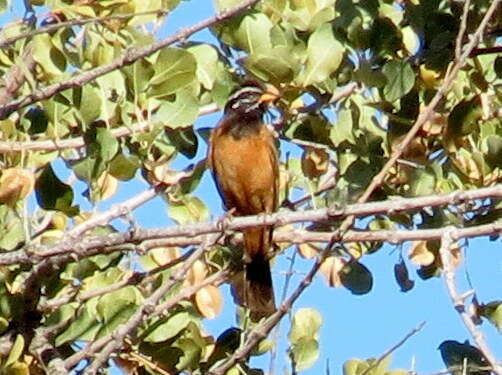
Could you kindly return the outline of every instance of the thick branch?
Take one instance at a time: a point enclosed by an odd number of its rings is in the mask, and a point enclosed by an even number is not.
[[[502,375],[502,366],[498,363],[496,358],[486,342],[483,334],[476,326],[474,317],[471,314],[465,304],[464,299],[459,293],[456,285],[454,268],[451,261],[451,248],[457,236],[455,228],[451,227],[444,231],[441,241],[440,251],[439,251],[443,268],[443,273],[446,286],[453,305],[455,309],[459,314],[464,324],[482,353],[488,362],[492,367],[493,372],[498,375]]]
[[[281,225],[302,222],[319,222],[329,220],[339,220],[351,216],[362,217],[380,214],[387,214],[422,209],[426,207],[433,207],[458,204],[478,199],[502,198],[502,184],[491,187],[468,191],[457,191],[453,193],[415,198],[402,198],[385,201],[349,205],[344,208],[334,207],[297,212],[289,211],[282,211],[274,214],[260,215],[227,219],[223,222],[220,220],[167,227],[158,229],[137,229],[133,232],[116,233],[100,236],[89,236],[76,240],[69,236],[64,236],[57,244],[49,245],[38,245],[15,251],[0,254],[0,265],[21,264],[38,264],[45,258],[63,255],[80,258],[94,254],[107,247],[123,245],[130,242],[137,242],[153,239],[186,237],[190,238],[200,235],[212,233],[218,233],[224,230],[237,230],[264,225]],[[494,223],[492,230],[499,231],[499,223]]]
[[[20,109],[40,101],[47,99],[64,90],[81,86],[97,78],[122,67],[131,64],[140,59],[148,56],[178,41],[185,40],[195,33],[208,27],[231,17],[257,3],[260,0],[246,0],[236,7],[229,9],[196,24],[192,26],[184,28],[172,35],[149,46],[137,49],[133,48],[128,49],[123,55],[114,60],[110,63],[76,75],[69,79],[43,88],[33,92],[28,96],[12,101],[4,105],[0,105],[0,119],[5,119],[12,113]]]

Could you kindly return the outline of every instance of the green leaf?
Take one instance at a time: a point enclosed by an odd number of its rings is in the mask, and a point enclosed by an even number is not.
[[[197,119],[199,111],[199,103],[197,98],[186,90],[181,90],[176,95],[175,102],[164,100],[160,102],[160,105],[155,117],[165,125],[163,126],[173,129],[190,125]]]
[[[408,93],[413,87],[415,83],[415,75],[409,63],[404,61],[398,61],[392,60],[385,64],[382,70],[383,73],[387,79],[387,82],[383,90],[383,94],[388,101],[393,102],[399,99]]]
[[[284,46],[279,46],[265,52],[251,55],[246,61],[245,65],[251,72],[265,81],[277,85],[283,82],[288,82],[293,79],[297,69],[297,63],[292,58],[291,49]]]
[[[196,155],[198,147],[198,140],[195,134],[193,127],[188,127],[174,130],[170,129],[166,129],[166,135],[170,141],[172,145],[175,145],[176,149],[188,158],[192,159]]]
[[[339,109],[336,124],[333,125],[330,130],[330,139],[337,148],[342,142],[347,142],[352,144],[356,144],[356,136],[354,132],[354,126],[352,116],[352,111],[348,109]]]
[[[0,247],[6,250],[11,250],[15,248],[20,243],[25,239],[25,234],[23,225],[22,221],[18,218],[10,218],[7,220],[3,220],[0,224]],[[7,210],[9,210],[8,205],[0,205],[0,215],[7,215]]]
[[[179,224],[185,224],[193,222],[203,221],[209,217],[209,212],[207,208],[201,200],[197,197],[188,196],[184,196],[180,204],[171,204],[168,210],[168,213],[171,218]]]
[[[201,44],[188,49],[194,56],[196,60],[197,64],[196,74],[198,79],[202,86],[208,90],[211,90],[217,77],[217,71],[218,73],[217,64],[219,63],[218,58],[218,54],[214,47],[206,44]]]
[[[196,165],[191,168],[190,175],[181,179],[179,183],[180,185],[182,194],[189,194],[193,192],[197,188],[204,173],[206,169],[206,162],[203,160],[197,163]]]
[[[357,375],[361,374],[368,369],[369,366],[367,362],[357,359],[353,359],[346,361],[343,365],[343,375]]]
[[[464,366],[465,361],[467,362],[467,366],[482,367],[489,365],[482,353],[479,349],[469,344],[469,342],[462,343],[452,340],[445,340],[439,346],[439,348],[443,361],[447,367],[458,366]],[[468,374],[484,374],[484,372],[476,373],[478,372],[468,371]],[[461,372],[458,372],[459,375]]]
[[[80,102],[78,106],[81,115],[83,120],[86,124],[90,124],[94,121],[100,117],[102,110],[103,106],[103,102],[101,93],[99,89],[88,84],[81,87],[81,93]]]
[[[307,54],[307,61],[305,70],[298,79],[304,87],[315,83],[320,83],[329,77],[340,65],[344,53],[344,49],[341,43],[336,40],[334,36],[331,24],[327,23],[319,27],[310,37],[308,41]]]
[[[479,99],[475,98],[471,100],[463,100],[452,109],[448,118],[447,137],[451,137],[455,139],[469,134],[478,128],[478,121],[483,117],[482,108]]]
[[[85,181],[90,182],[103,173],[105,170],[103,163],[102,163],[93,156],[88,156],[72,163],[72,169],[77,177]]]
[[[9,6],[10,4],[10,0],[0,0],[0,13],[4,13]]]
[[[495,59],[494,64],[494,70],[496,74],[496,75],[499,79],[502,78],[502,56],[499,56]]]
[[[47,129],[48,123],[48,119],[47,115],[44,110],[39,107],[31,107],[27,112],[24,118],[30,121],[30,125],[28,131],[29,134],[32,135],[45,132]]]
[[[154,74],[154,68],[152,64],[146,59],[141,59],[129,66],[124,67],[123,70],[126,74],[128,79],[126,83],[129,90],[133,93],[135,98],[136,98],[147,88],[150,81]]]
[[[96,307],[97,317],[99,321],[103,324],[97,336],[101,337],[113,332],[121,324],[125,323],[135,312],[139,303],[141,303],[141,294],[134,286],[128,286],[117,291],[105,295],[100,298]]]
[[[45,34],[39,34],[34,36],[32,41],[33,51],[33,59],[39,64],[50,79],[56,77],[61,76],[66,68],[66,59],[62,53],[54,47],[50,34],[43,33]]]
[[[371,272],[362,264],[357,261],[346,264],[340,273],[340,279],[342,284],[354,294],[357,295],[367,294],[372,290],[373,280]]]
[[[119,144],[117,140],[108,129],[104,128],[96,128],[95,139],[99,147],[99,155],[104,162],[107,162],[113,159],[117,153],[119,148]]]
[[[30,373],[29,368],[27,364],[23,362],[16,362],[6,367],[2,372],[2,374],[9,375],[30,375]]]
[[[87,303],[82,311],[78,316],[76,320],[64,331],[60,335],[56,337],[55,343],[57,347],[61,346],[61,345],[78,339],[82,340],[86,340],[90,341],[93,340],[100,327],[95,317],[95,313],[88,307],[92,304]]]
[[[173,347],[179,348],[183,353],[179,358],[176,367],[180,371],[188,369],[193,370],[197,369],[200,363],[201,356],[202,352],[202,348],[194,341],[190,339],[183,338],[178,340],[174,343]]]
[[[497,135],[490,135],[486,138],[487,150],[486,157],[486,161],[494,167],[502,167],[502,137]]]
[[[189,312],[185,311],[181,311],[176,313],[171,316],[165,321],[155,325],[153,329],[149,331],[144,340],[147,342],[162,342],[172,338],[178,335],[181,331],[185,329],[189,323],[193,321],[193,316]]]
[[[17,334],[16,338],[5,363],[5,366],[8,366],[18,361],[18,360],[21,356],[23,352],[25,343],[23,336],[21,334]]]
[[[193,54],[185,50],[177,48],[164,48],[159,54],[154,66],[154,75],[150,81],[150,87],[149,94],[155,96],[164,96],[172,94],[190,84],[196,77],[197,63]]]
[[[70,216],[76,215],[78,209],[72,205],[74,195],[71,187],[60,180],[58,178],[55,174],[50,164],[45,167],[40,176],[37,180],[35,185],[35,189],[37,201],[40,207],[46,210],[56,210],[61,211]]]
[[[116,178],[122,181],[127,181],[133,179],[140,165],[140,163],[137,157],[133,155],[127,156],[119,152],[110,162],[109,167],[109,173]]]
[[[421,196],[433,194],[435,191],[436,183],[436,179],[433,173],[427,170],[419,169],[414,169],[411,175],[409,183],[410,185],[409,196]]]
[[[494,301],[482,306],[480,310],[480,314],[488,319],[498,330],[502,334],[502,301]]]
[[[220,12],[227,9],[235,7],[241,4],[241,0],[216,0],[215,2],[215,6],[218,12]]]
[[[319,344],[317,340],[308,337],[304,337],[299,340],[290,348],[289,353],[292,361],[293,361],[295,370],[300,371],[306,370],[314,364],[319,357]]]
[[[316,338],[318,331],[321,326],[322,322],[322,318],[319,312],[311,308],[301,308],[295,313],[290,331],[288,337],[291,343],[295,344],[295,343],[304,338]]]
[[[267,16],[261,13],[255,13],[244,17],[234,35],[234,39],[236,43],[237,48],[247,51],[252,55],[257,53],[271,50],[272,46],[270,36],[270,30],[272,29],[273,25]]]

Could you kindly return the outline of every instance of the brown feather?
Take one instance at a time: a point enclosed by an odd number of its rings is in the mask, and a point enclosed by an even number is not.
[[[278,156],[274,137],[268,128],[262,124],[252,124],[243,130],[245,134],[238,134],[231,128],[233,124],[225,117],[218,125],[211,136],[208,162],[227,210],[233,209],[236,216],[253,215],[261,213],[270,213],[277,210],[278,200],[278,177],[279,171]],[[260,318],[275,312],[275,307],[269,261],[269,254],[272,244],[272,227],[259,227],[244,230],[244,239],[246,271],[245,291],[241,302],[251,310],[252,318]]]

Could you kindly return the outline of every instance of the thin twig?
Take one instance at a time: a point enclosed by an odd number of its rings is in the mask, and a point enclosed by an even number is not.
[[[133,17],[154,14],[156,14],[160,17],[168,14],[171,10],[158,9],[157,10],[145,11],[133,13],[128,13],[117,15],[112,15],[92,18],[80,19],[73,19],[71,20],[48,25],[40,28],[6,38],[0,39],[0,48],[3,48],[7,46],[12,46],[16,41],[27,38],[30,38],[38,34],[51,33],[60,29],[69,27],[82,26],[91,23],[101,23],[112,20],[126,20]]]
[[[270,316],[264,321],[253,328],[249,331],[243,344],[231,355],[222,362],[216,364],[208,371],[206,375],[223,375],[236,364],[248,357],[254,348],[262,339],[266,338],[269,333],[290,310],[296,301],[312,282],[323,261],[335,242],[331,241],[317,257],[312,267],[296,288],[288,299],[284,301],[274,314]]]
[[[60,92],[71,88],[80,87],[87,83],[92,81],[99,77],[133,63],[138,60],[148,56],[174,43],[188,39],[191,35],[206,28],[231,17],[259,2],[261,0],[246,0],[237,6],[221,12],[194,25],[182,29],[170,36],[151,45],[141,48],[131,48],[126,50],[124,54],[114,60],[110,63],[78,74],[66,80],[34,91],[27,96],[11,101],[4,105],[0,105],[0,119],[5,119],[12,113],[20,109],[33,104],[42,100],[48,99]]]
[[[377,367],[383,360],[399,348],[407,342],[410,338],[421,330],[425,324],[425,320],[418,325],[418,326],[414,328],[409,332],[397,343],[389,349],[382,354],[375,362],[364,371],[361,375],[365,375],[369,373],[373,369]]]
[[[18,142],[0,141],[0,154],[29,151],[59,151],[67,149],[77,149],[85,146],[85,142],[82,136],[61,140],[56,139],[52,140],[28,141]],[[141,132],[148,129],[158,121],[141,121],[130,126],[124,126],[112,129],[110,131],[112,136],[116,138],[122,138],[138,132]],[[210,114],[219,111],[217,105],[215,103],[203,106],[199,110],[199,116]]]
[[[470,0],[465,0],[464,5],[463,12],[461,20],[460,27],[456,40],[455,51],[455,57],[456,61],[459,61],[461,56],[462,48],[462,44],[467,24],[468,12],[470,5]]]
[[[99,353],[89,367],[84,371],[84,375],[95,375],[106,362],[110,358],[111,354],[115,352],[121,348],[126,337],[141,324],[141,322],[158,308],[159,301],[177,284],[184,279],[188,271],[195,261],[201,257],[207,248],[211,247],[218,239],[219,235],[216,235],[191,255],[168,281],[163,285],[156,289],[154,293],[144,301],[141,307],[129,318],[127,322],[117,327],[109,342],[101,349]]]
[[[289,269],[286,273],[281,295],[281,303],[284,302],[287,296],[287,292],[291,281],[291,279],[294,273],[293,269],[295,264],[296,256],[297,253],[295,249],[290,259]],[[277,349],[280,331],[280,320],[276,328],[275,327],[273,341],[275,344],[272,348],[270,358],[269,366],[269,370],[268,374],[273,375],[275,372],[275,363],[277,355]]]
[[[491,366],[494,373],[498,375],[502,375],[502,367],[497,361],[496,357],[491,350],[486,342],[483,334],[476,325],[474,317],[470,314],[468,309],[465,304],[464,296],[461,296],[457,289],[454,268],[451,261],[451,248],[457,238],[457,229],[450,227],[445,229],[441,240],[441,244],[439,252],[443,268],[443,276],[450,298],[455,309],[458,313],[471,336],[487,361]]]

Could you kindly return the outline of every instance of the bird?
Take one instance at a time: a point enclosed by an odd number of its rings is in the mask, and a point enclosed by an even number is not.
[[[450,368],[457,368],[450,373],[456,375],[466,374],[471,375],[488,375],[492,372],[489,370],[482,370],[477,368],[484,368],[489,367],[489,364],[480,350],[474,346],[471,345],[467,339],[464,343],[452,340],[446,340],[441,343],[438,348],[442,357],[444,364]],[[467,366],[466,370],[463,366]]]
[[[279,92],[274,86],[248,81],[239,86],[230,96],[224,108],[223,115],[210,136],[207,160],[226,210],[235,216],[256,215],[262,213],[271,213],[276,211],[278,207],[279,181],[279,159],[274,134],[263,121],[264,114],[272,103],[279,99]],[[234,284],[234,291],[239,303],[249,308],[251,320],[257,320],[270,315],[275,311],[274,294],[269,260],[271,252],[273,227],[261,227],[243,228],[244,246],[243,256],[244,270],[244,281],[242,285]]]

